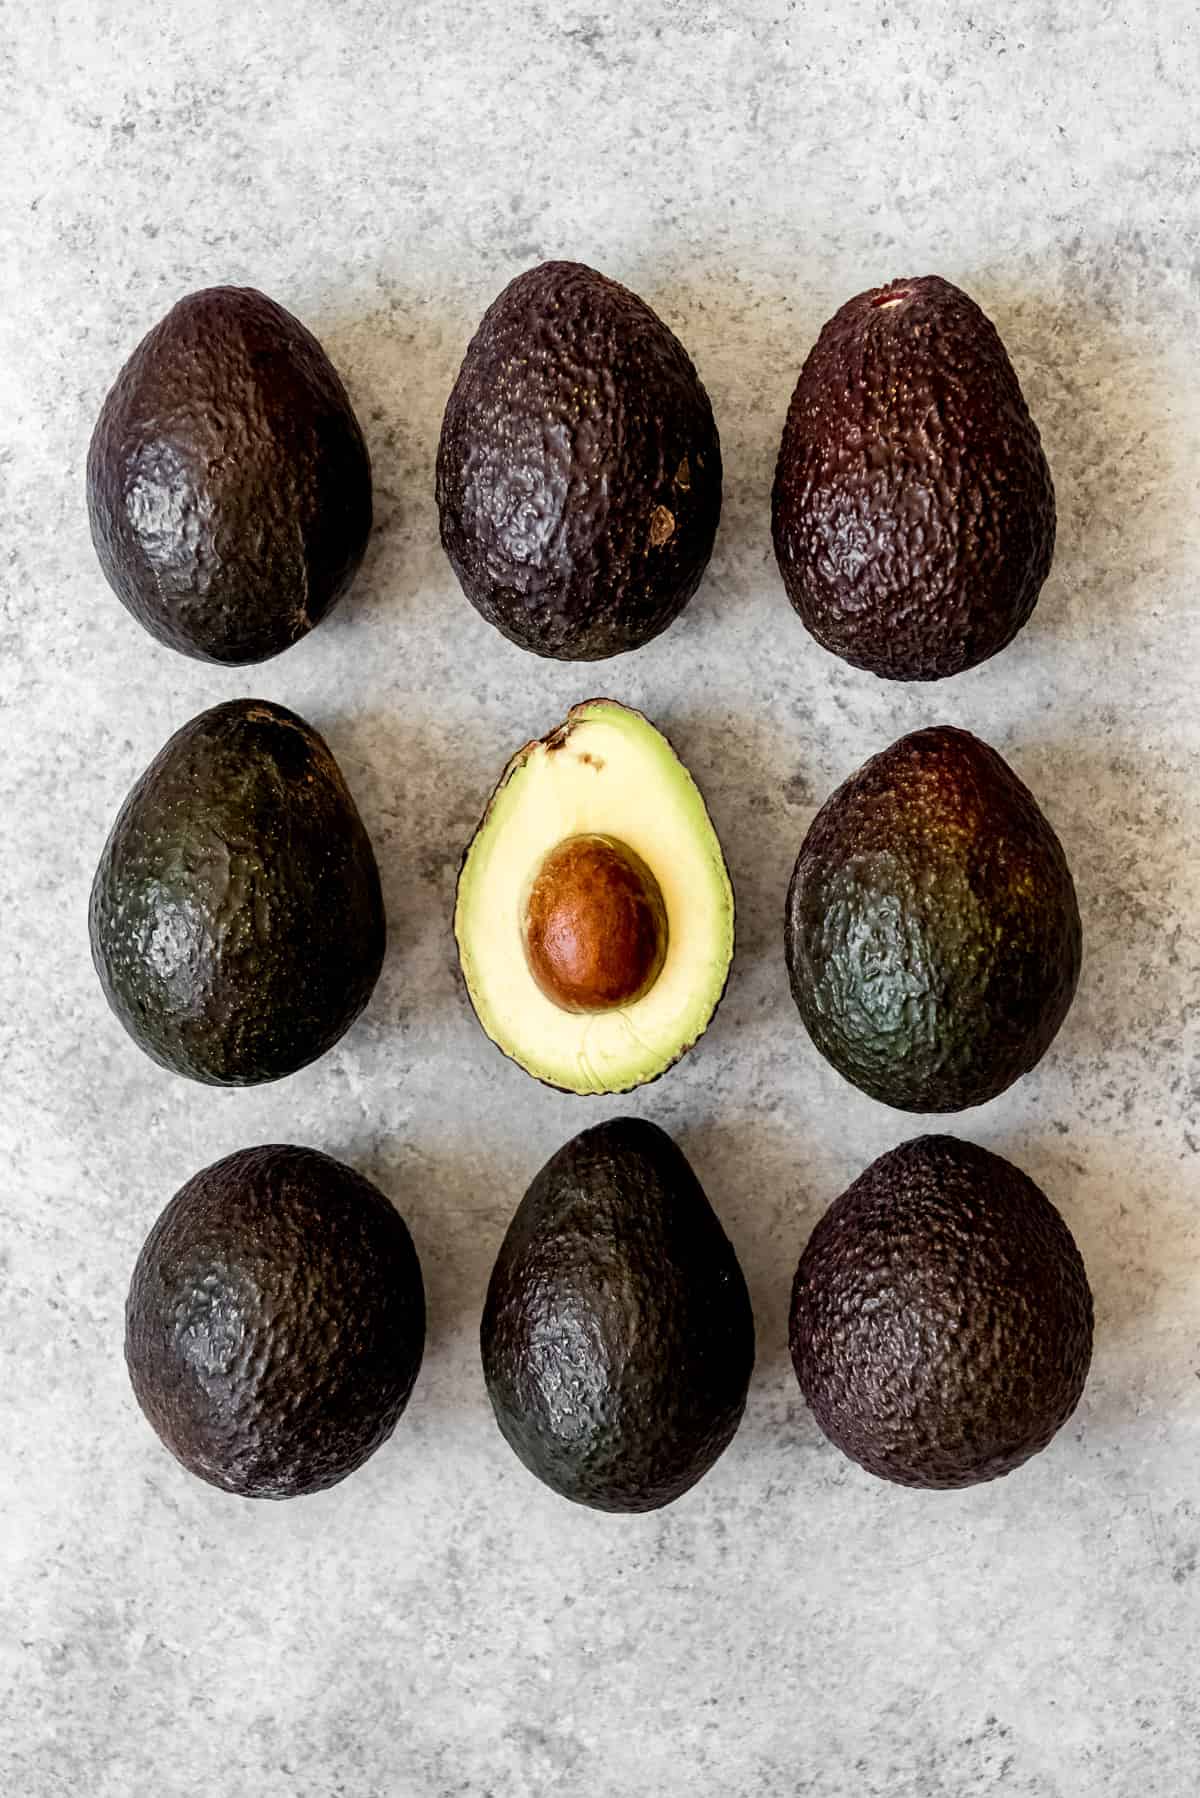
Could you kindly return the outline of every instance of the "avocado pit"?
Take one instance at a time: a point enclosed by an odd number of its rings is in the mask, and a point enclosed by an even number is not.
[[[659,884],[649,867],[628,845],[606,834],[584,833],[564,838],[547,853],[529,886],[522,912],[522,940],[530,973],[543,994],[562,1010],[577,1013],[606,1012],[634,1003],[651,989],[663,968],[668,944],[667,914]]]

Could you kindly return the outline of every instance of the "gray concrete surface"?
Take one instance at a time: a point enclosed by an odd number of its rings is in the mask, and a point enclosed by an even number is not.
[[[534,1794],[960,1798],[1193,1793],[1200,1728],[1200,728],[1197,29],[1192,7],[848,1],[837,6],[482,0],[453,9],[368,0],[165,8],[138,0],[0,6],[0,1565],[0,1791],[24,1797],[521,1798]],[[1045,1185],[1076,1231],[1097,1291],[1097,1353],[1085,1403],[1050,1452],[1008,1480],[958,1495],[916,1495],[871,1481],[824,1443],[799,1399],[785,1356],[789,1275],[814,1217],[869,1159],[922,1126],[860,1097],[816,1059],[786,991],[779,924],[787,874],[813,808],[839,778],[902,731],[934,719],[966,724],[999,746],[1041,797],[1074,862],[1086,927],[1086,966],[1077,1005],[1041,1069],[953,1127],[1012,1156]],[[861,286],[934,270],[967,285],[999,322],[1042,428],[1060,495],[1058,559],[1032,624],[999,660],[932,690],[883,685],[819,652],[787,608],[768,544],[768,480],[793,376],[824,318]],[[710,575],[682,620],[644,652],[597,669],[543,664],[501,641],[462,600],[437,545],[431,469],[441,408],[473,322],[506,279],[538,257],[585,258],[640,290],[681,332],[711,391],[726,451],[726,514]],[[248,691],[289,703],[327,732],[379,846],[393,931],[385,975],[364,1021],[315,1068],[260,1091],[210,1092],[156,1071],[107,1015],[88,960],[85,895],[110,820],[128,786],[173,728],[205,705]],[[483,1041],[457,983],[449,920],[457,858],[507,754],[596,689],[642,706],[670,732],[708,794],[740,892],[740,948],[728,997],[706,1042],[664,1081],[630,1100],[578,1102],[538,1088]],[[134,1408],[121,1360],[122,1306],[131,1262],[159,1206],[195,1168],[240,1145],[276,1138],[320,1145],[377,1177],[411,1223],[431,1290],[431,1340],[413,1404],[394,1441],[338,1490],[280,1507],[236,1502],[187,1478]],[[86,440],[107,385],[138,338],[183,291],[223,279],[260,285],[307,320],[345,373],[375,457],[378,528],[354,594],[306,643],[255,671],[217,671],[157,648],[109,594],[89,546],[82,487]],[[743,1432],[709,1478],[671,1510],[638,1520],[586,1514],[538,1487],[493,1427],[477,1366],[476,1317],[504,1222],[540,1161],[584,1123],[628,1108],[677,1132],[735,1240],[756,1302],[760,1357]]]

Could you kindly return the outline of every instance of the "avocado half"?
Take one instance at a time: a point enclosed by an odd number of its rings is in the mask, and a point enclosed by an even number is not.
[[[465,987],[484,1031],[503,1052],[538,1079],[562,1090],[584,1094],[625,1092],[662,1074],[703,1035],[724,992],[734,946],[734,897],[725,859],[702,794],[663,734],[642,713],[602,697],[577,705],[550,735],[524,745],[509,762],[464,857],[457,889],[455,932]],[[615,884],[622,892],[629,866],[648,879],[652,895],[628,929],[636,950],[636,921],[661,906],[659,953],[643,955],[636,971],[641,989],[622,1001],[607,992],[583,1010],[569,994],[552,998],[530,962],[529,925],[544,869],[552,875],[567,845],[611,845],[621,856]],[[612,900],[609,886],[598,896],[589,884],[593,862],[586,859],[575,888],[579,912]],[[628,911],[623,911],[610,934],[624,934]],[[594,912],[580,923],[579,937],[586,940]]]

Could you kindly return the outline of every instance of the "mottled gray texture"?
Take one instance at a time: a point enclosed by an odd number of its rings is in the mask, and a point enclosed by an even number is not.
[[[578,6],[573,0],[490,0],[465,8],[284,0],[166,9],[137,0],[68,0],[0,12],[0,785],[6,828],[0,867],[0,1789],[29,1798],[188,1798],[200,1790],[268,1798],[511,1798],[734,1793],[769,1798],[1176,1798],[1193,1792],[1200,1717],[1200,697],[1200,198],[1194,117],[1200,50],[1191,6],[896,3]],[[787,876],[814,808],[836,782],[902,731],[946,719],[991,740],[1041,798],[1077,876],[1086,943],[1079,999],[1035,1073],[964,1122],[964,1133],[1014,1158],[1062,1209],[1096,1287],[1096,1360],[1081,1408],[1047,1453],[1007,1480],[955,1496],[889,1490],[839,1457],[806,1414],[786,1361],[787,1283],[812,1220],[872,1157],[922,1126],[855,1093],[810,1048],[787,990],[780,929]],[[997,322],[1042,433],[1059,500],[1057,560],[1031,623],[1000,658],[940,688],[886,686],[819,651],[790,611],[771,554],[767,498],[794,375],[823,320],[863,286],[926,269],[961,283]],[[714,402],[726,465],[725,511],[711,569],[682,619],[637,656],[588,671],[535,660],[501,640],[463,600],[438,544],[432,466],[442,406],[474,323],[512,273],[545,255],[578,256],[640,291],[686,343]],[[287,703],[326,733],[376,839],[393,926],[384,977],[363,1019],[326,1059],[276,1087],[211,1093],[152,1068],[106,1011],[88,960],[85,899],[107,828],[131,780],[190,713],[246,691]],[[643,708],[667,730],[708,795],[741,899],[739,960],[707,1041],[635,1099],[584,1102],[540,1089],[484,1041],[456,979],[449,921],[457,857],[508,754],[598,687]],[[243,1144],[284,1139],[320,1146],[377,1179],[410,1221],[430,1289],[428,1358],[396,1437],[342,1487],[280,1507],[236,1501],[184,1476],[138,1415],[121,1361],[122,1301],[136,1250],[163,1202],[197,1167]],[[233,674],[157,648],[106,588],[88,541],[83,458],[100,400],[130,348],[181,292],[219,280],[257,284],[314,329],[345,378],[375,461],[377,528],[356,588],[321,627],[275,663]],[[756,1303],[760,1354],[743,1431],[707,1479],[675,1506],[645,1519],[592,1516],[538,1488],[492,1423],[477,1360],[476,1325],[492,1257],[529,1176],[582,1123],[632,1109],[676,1133],[735,1243]]]

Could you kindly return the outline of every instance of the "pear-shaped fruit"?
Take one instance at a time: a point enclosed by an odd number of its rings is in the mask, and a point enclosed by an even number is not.
[[[339,1039],[367,1003],[383,962],[385,923],[379,876],[370,840],[340,770],[323,738],[296,714],[269,702],[245,699],[213,707],[175,733],[129,793],[103,850],[91,893],[90,924],[93,959],[109,1004],[134,1040],[160,1065],[206,1083],[241,1086],[280,1078],[316,1059]]]
[[[754,1330],[749,1296],[733,1249],[684,1155],[666,1133],[649,1122],[623,1117],[586,1130],[566,1144],[536,1175],[509,1226],[490,1281],[480,1333],[485,1379],[500,1430],[528,1469],[560,1495],[597,1509],[618,1512],[648,1511],[677,1499],[706,1473],[730,1442],[741,1418],[754,1359]]]

